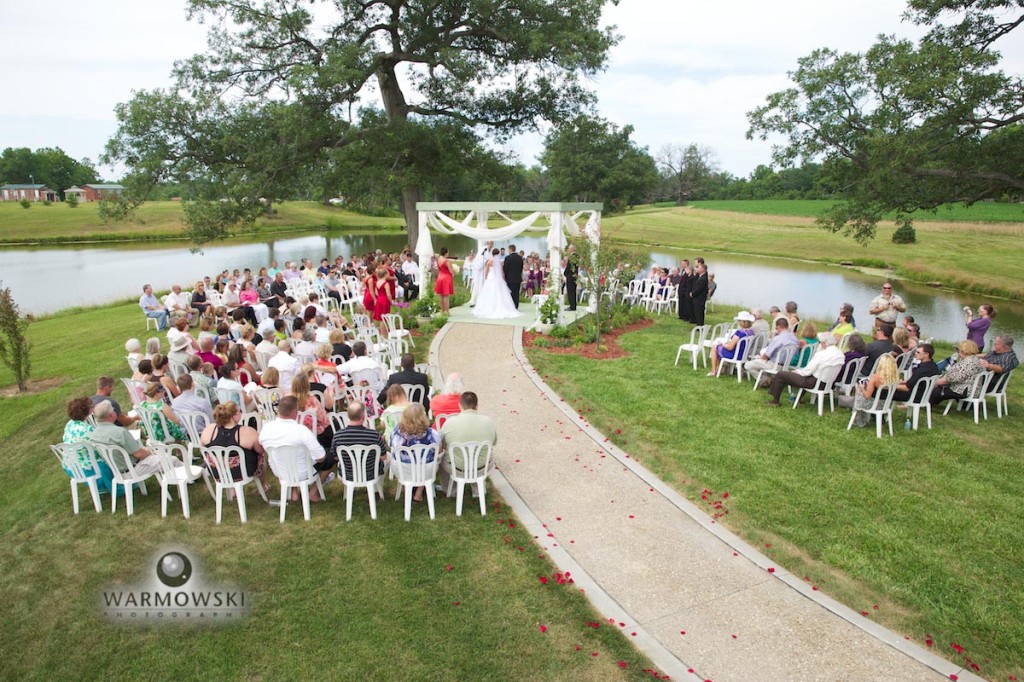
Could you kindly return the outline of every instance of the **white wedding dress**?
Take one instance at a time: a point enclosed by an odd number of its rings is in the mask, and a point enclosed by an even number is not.
[[[485,278],[472,313],[476,317],[486,319],[510,319],[523,315],[515,307],[509,290],[504,278],[501,263],[492,256],[489,260],[491,266],[484,265]]]

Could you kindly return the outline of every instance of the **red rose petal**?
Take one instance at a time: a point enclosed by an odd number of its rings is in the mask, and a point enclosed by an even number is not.
[[[619,667],[624,669],[627,668],[627,663],[623,661],[618,661],[617,663]]]
[[[775,570],[775,568],[774,567],[770,567],[766,570],[771,574],[774,574]]]
[[[596,651],[591,653],[592,657],[598,657],[600,653],[596,652]]]
[[[453,570],[453,566],[451,565],[447,565],[446,568],[447,571],[451,571]]]
[[[539,626],[539,629],[541,633],[546,633],[547,631],[547,627],[543,624]]]
[[[732,639],[737,639],[738,637],[737,635],[733,634],[731,635]]]
[[[685,635],[686,633],[686,631],[684,630],[682,631],[680,631],[680,635]]]

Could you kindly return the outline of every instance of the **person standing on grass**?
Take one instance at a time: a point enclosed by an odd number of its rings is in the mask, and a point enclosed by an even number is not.
[[[869,309],[869,313],[875,316],[875,327],[877,328],[884,324],[895,326],[898,315],[900,313],[906,312],[906,304],[900,296],[893,293],[893,288],[890,282],[886,282],[882,287],[881,294],[871,301]]]
[[[692,322],[692,301],[690,298],[690,294],[694,277],[688,259],[682,259],[680,268],[678,298],[678,315],[679,319],[687,322]]]
[[[709,281],[706,266],[703,262],[698,262],[696,278],[692,283],[689,297],[692,304],[692,316],[691,320],[695,325],[700,326],[704,325],[705,310],[709,289]]]

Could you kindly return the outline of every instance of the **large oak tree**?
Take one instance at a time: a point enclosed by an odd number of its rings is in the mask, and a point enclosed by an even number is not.
[[[108,159],[128,162],[136,186],[167,180],[208,182],[207,197],[246,220],[254,216],[255,197],[275,200],[333,150],[372,137],[376,144],[394,143],[389,156],[408,164],[398,176],[410,179],[401,187],[403,211],[410,226],[416,227],[415,204],[423,195],[418,181],[430,168],[413,169],[415,154],[404,155],[402,146],[416,134],[406,126],[441,119],[503,138],[544,121],[562,120],[591,105],[592,97],[582,80],[604,68],[607,52],[617,39],[611,28],[601,26],[602,0],[313,0],[189,0],[189,16],[210,24],[209,50],[175,65],[176,88],[142,92],[118,108],[119,130],[108,146]],[[197,241],[221,236],[223,228],[192,230]],[[367,108],[379,110],[380,116],[363,116]]]
[[[799,60],[798,68],[790,74],[794,86],[768,96],[766,104],[750,112],[748,138],[782,135],[786,142],[773,148],[774,162],[786,167],[798,160],[822,159],[825,172],[846,198],[818,220],[824,228],[849,234],[863,244],[874,237],[876,223],[887,213],[894,213],[902,233],[911,236],[914,211],[935,209],[943,203],[976,201],[1024,194],[1024,86],[1020,75],[1003,73],[997,48],[1024,23],[1024,0],[910,0],[904,18],[929,30],[918,42],[880,35],[876,44],[863,54],[842,54],[822,48]]]

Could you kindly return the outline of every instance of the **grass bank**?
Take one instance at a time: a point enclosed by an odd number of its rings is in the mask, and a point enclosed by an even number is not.
[[[57,387],[37,395],[0,399],[0,523],[5,528],[0,573],[0,600],[7,606],[0,641],[5,679],[67,679],[159,677],[284,679],[319,676],[329,679],[516,679],[575,680],[640,679],[649,663],[615,627],[588,628],[586,623],[601,620],[574,586],[542,585],[537,577],[555,573],[542,551],[492,494],[487,517],[469,512],[457,520],[453,501],[441,500],[435,522],[418,505],[410,524],[403,520],[401,506],[390,500],[380,503],[378,521],[370,521],[364,496],[357,500],[353,522],[344,522],[343,495],[336,483],[328,487],[328,502],[314,506],[310,523],[294,508],[282,525],[276,511],[249,493],[249,524],[240,525],[235,506],[227,505],[223,524],[215,525],[213,502],[200,484],[191,489],[192,519],[185,521],[172,501],[167,519],[159,518],[159,494],[136,498],[136,516],[113,515],[92,512],[86,492],[81,515],[72,514],[68,481],[46,446],[60,440],[68,397],[91,394],[97,375],[125,376],[122,341],[145,333],[136,304],[121,304],[54,315],[31,325],[36,379],[55,379]],[[109,622],[100,615],[99,601],[102,590],[141,583],[153,573],[149,562],[156,549],[171,545],[185,546],[200,559],[204,580],[245,588],[252,608],[248,619],[222,628],[185,625],[141,626]],[[0,370],[0,388],[13,382],[5,367]],[[114,397],[128,403],[121,387]]]
[[[0,243],[53,244],[93,241],[154,240],[181,239],[184,225],[181,203],[172,201],[143,203],[134,219],[109,223],[105,223],[99,218],[97,203],[83,203],[73,209],[65,204],[33,204],[30,209],[23,209],[17,202],[0,202]],[[258,234],[316,229],[351,230],[402,229],[404,222],[401,218],[374,217],[362,215],[316,202],[286,202],[275,206],[277,214],[256,220],[252,232]]]
[[[1024,529],[1020,504],[1024,491],[1019,416],[1024,408],[1024,384],[1010,382],[1011,418],[989,419],[977,427],[967,414],[935,415],[933,431],[903,432],[903,413],[897,412],[896,437],[875,439],[874,428],[847,431],[848,409],[819,417],[813,407],[773,409],[765,406],[766,394],[730,378],[711,379],[683,363],[673,368],[676,349],[691,326],[664,315],[652,327],[618,338],[629,357],[601,361],[528,349],[530,362],[564,398],[623,449],[642,460],[658,476],[786,568],[852,608],[945,657],[963,663],[967,655],[988,679],[1024,678],[1024,624],[1019,615],[1024,606]],[[708,316],[711,324],[731,318],[734,308]]]
[[[916,222],[918,243],[906,245],[892,244],[891,237],[894,227],[890,224],[879,225],[877,239],[863,247],[848,238],[819,229],[812,218],[781,215],[764,215],[689,207],[669,208],[647,208],[603,219],[602,231],[605,238],[652,247],[683,248],[697,253],[711,251],[800,259],[836,264],[848,261],[860,266],[892,269],[897,277],[919,282],[940,282],[943,287],[1011,298],[1024,298],[1024,279],[1020,278],[1021,250],[1024,245],[1024,223],[984,223]]]
[[[700,209],[769,215],[816,217],[836,203],[830,200],[713,200],[690,202],[691,206]],[[940,207],[935,211],[920,211],[915,214],[915,220],[930,222],[1024,222],[1024,206],[1018,204],[981,202],[968,207],[963,204],[950,204]],[[890,220],[896,216],[890,215]]]

